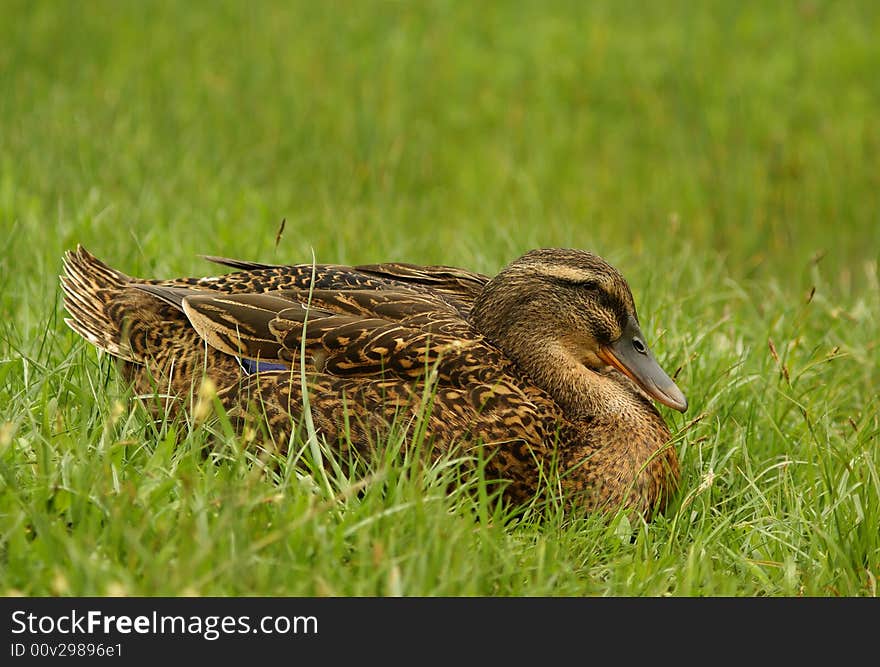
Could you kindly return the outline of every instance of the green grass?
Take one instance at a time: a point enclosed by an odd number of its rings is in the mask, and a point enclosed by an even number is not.
[[[876,595],[880,566],[880,275],[880,76],[880,6],[872,2],[421,2],[281,3],[47,2],[5,0],[0,33],[0,594],[631,595]],[[153,424],[131,405],[110,364],[64,326],[57,279],[62,252],[79,242],[126,272],[147,276],[209,273],[197,253],[290,262],[366,262],[388,260],[456,264],[491,273],[532,246],[569,246],[597,250],[628,276],[652,347],[691,400],[688,414],[664,412],[674,430],[683,466],[682,492],[663,518],[633,527],[595,517],[499,509],[478,473],[466,474],[448,460],[433,466],[395,456],[401,437],[392,437],[384,459],[317,475],[310,447],[267,469],[221,425]],[[287,227],[277,249],[274,235],[282,217]],[[214,428],[220,445],[202,456]]]

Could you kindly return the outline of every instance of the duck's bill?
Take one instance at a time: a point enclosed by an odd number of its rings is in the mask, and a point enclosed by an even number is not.
[[[633,323],[619,340],[600,350],[598,355],[603,361],[626,375],[642,388],[647,394],[662,404],[684,413],[688,406],[687,399],[675,383],[659,365],[650,350],[644,343],[638,325]]]

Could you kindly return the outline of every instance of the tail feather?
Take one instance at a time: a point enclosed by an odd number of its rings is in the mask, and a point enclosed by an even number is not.
[[[65,321],[71,329],[97,347],[122,360],[120,370],[138,396],[161,395],[186,396],[206,374],[219,387],[230,386],[241,376],[241,368],[236,358],[205,346],[197,331],[191,326],[179,303],[183,294],[193,290],[173,282],[162,289],[153,286],[167,281],[142,281],[109,267],[81,247],[65,254],[61,283],[64,295],[64,305],[70,316]],[[174,412],[179,407],[176,402],[169,406],[164,400],[151,406],[153,410]]]
[[[64,256],[63,274],[60,279],[64,295],[64,305],[71,317],[64,319],[69,327],[97,347],[117,357],[136,363],[144,363],[130,347],[122,329],[123,324],[117,314],[113,314],[111,307],[114,300],[134,279],[106,265],[79,245],[75,251],[68,251]]]

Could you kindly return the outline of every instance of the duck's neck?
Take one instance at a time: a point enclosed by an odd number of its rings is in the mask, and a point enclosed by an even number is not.
[[[625,378],[591,370],[586,367],[560,344],[551,342],[546,344],[536,345],[534,350],[519,350],[514,360],[527,373],[534,383],[549,394],[569,418],[576,419],[609,416],[621,418],[635,413],[655,412],[652,407]]]

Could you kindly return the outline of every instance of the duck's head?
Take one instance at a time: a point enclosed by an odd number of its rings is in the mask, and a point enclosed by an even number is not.
[[[540,249],[531,251],[510,264],[488,283],[476,301],[471,317],[476,328],[531,374],[537,382],[553,393],[564,390],[558,366],[575,364],[597,372],[613,367],[631,379],[647,394],[664,405],[683,412],[687,409],[687,400],[682,392],[655,359],[641,330],[633,298],[627,282],[618,271],[599,256],[585,251],[565,249]]]

